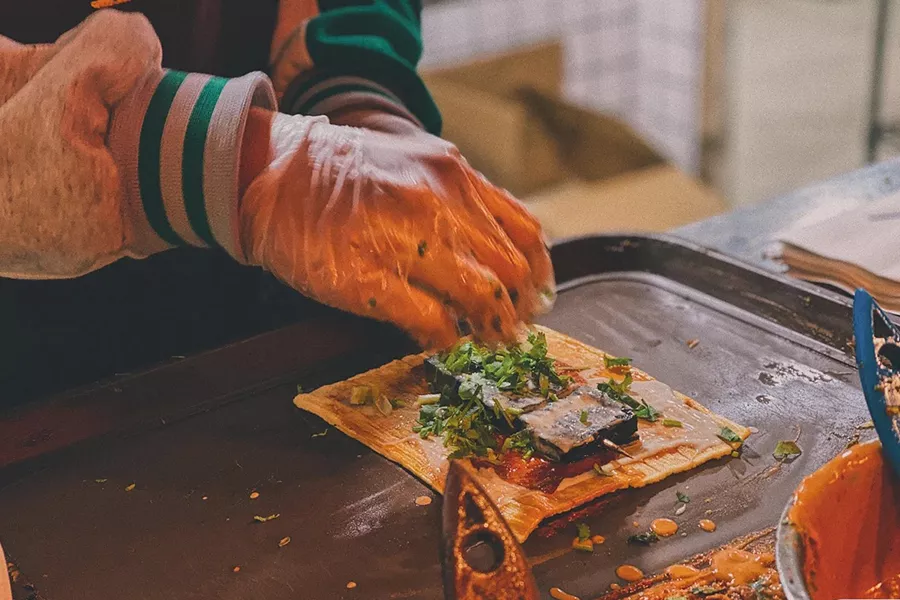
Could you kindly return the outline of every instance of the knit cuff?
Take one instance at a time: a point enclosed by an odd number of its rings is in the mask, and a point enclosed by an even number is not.
[[[254,106],[276,111],[276,100],[269,79],[263,73],[252,73],[234,80],[169,70],[151,76],[120,106],[115,109],[109,137],[110,148],[120,170],[133,256],[141,257],[175,246],[220,247],[240,262],[247,262],[240,244],[238,220],[239,185],[238,180],[243,134],[250,108]]]
[[[390,113],[404,118],[424,129],[422,122],[410,111],[398,97],[385,87],[365,78],[353,76],[342,76],[332,77],[322,76],[304,80],[300,78],[289,88],[283,99],[282,109],[289,114],[318,115],[331,115],[356,109],[372,109]]]

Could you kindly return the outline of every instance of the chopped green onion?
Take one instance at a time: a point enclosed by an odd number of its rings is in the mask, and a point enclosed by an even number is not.
[[[424,394],[417,396],[417,401],[420,406],[424,405],[428,405],[437,404],[440,400],[441,394],[433,393],[435,394]]]
[[[376,394],[375,389],[371,386],[366,385],[353,387],[351,391],[350,404],[356,406],[368,404],[373,402]]]
[[[777,460],[782,460],[794,458],[801,455],[802,451],[796,442],[792,441],[779,441],[776,446],[772,456]]]
[[[627,357],[613,357],[608,355],[604,357],[604,366],[608,369],[613,367],[617,367],[630,366],[632,362],[632,359]]]
[[[375,400],[375,406],[377,410],[385,416],[389,416],[393,412],[393,407],[390,401],[386,396],[382,395]]]
[[[683,423],[678,420],[666,418],[667,419],[663,419],[662,424],[666,427],[675,427],[679,428],[683,427]]]
[[[726,442],[730,443],[734,443],[741,444],[743,440],[734,431],[727,427],[723,427],[717,435],[721,439]]]

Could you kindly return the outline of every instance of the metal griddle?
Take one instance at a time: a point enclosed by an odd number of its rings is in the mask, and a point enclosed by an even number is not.
[[[378,365],[411,349],[399,337],[380,327],[336,316],[268,334],[124,380],[73,393],[4,420],[2,431],[23,430],[0,444],[0,454],[21,458],[0,470],[0,540],[23,574],[17,593],[23,599],[35,588],[42,599],[228,599],[441,598],[440,500],[421,508],[413,499],[432,492],[404,470],[330,428],[326,436],[324,422],[292,406],[297,383],[308,389]],[[524,545],[530,557],[545,557],[533,570],[544,595],[554,585],[585,599],[601,596],[615,580],[614,566],[628,562],[650,572],[749,532],[772,526],[799,479],[840,451],[867,417],[850,351],[851,327],[849,300],[818,288],[772,275],[671,238],[605,236],[572,240],[552,248],[561,290],[555,311],[540,322],[615,354],[631,356],[639,367],[717,412],[760,431],[747,442],[741,459],[722,459],[644,489],[627,491],[600,500],[577,518],[608,539],[591,555],[571,553],[545,559],[569,545],[575,529],[553,518]],[[626,538],[662,515],[675,518],[684,533],[646,548],[626,544]],[[775,470],[771,454],[777,440],[797,437],[804,455]],[[89,422],[90,435],[72,433],[62,424],[71,413]],[[677,489],[692,498],[684,515],[674,517]],[[700,518],[712,518],[719,527],[712,535],[696,527]],[[281,515],[268,523],[252,523],[253,516]],[[91,415],[115,414],[97,426]],[[40,430],[40,419],[59,427]],[[554,526],[563,528],[559,535],[547,537]]]

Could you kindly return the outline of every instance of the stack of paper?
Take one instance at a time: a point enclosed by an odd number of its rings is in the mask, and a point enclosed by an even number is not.
[[[820,221],[787,230],[780,235],[782,245],[778,258],[787,265],[789,274],[806,280],[830,283],[851,292],[860,287],[867,289],[885,309],[895,312],[900,311],[900,195],[893,195],[883,199],[862,205]]]

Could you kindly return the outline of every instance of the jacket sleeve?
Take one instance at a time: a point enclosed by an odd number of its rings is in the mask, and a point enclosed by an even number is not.
[[[281,0],[278,21],[273,41],[270,70],[282,111],[293,114],[331,114],[339,110],[358,107],[373,107],[403,115],[432,133],[439,134],[441,127],[440,114],[416,69],[422,50],[420,18],[421,5],[419,0]]]

